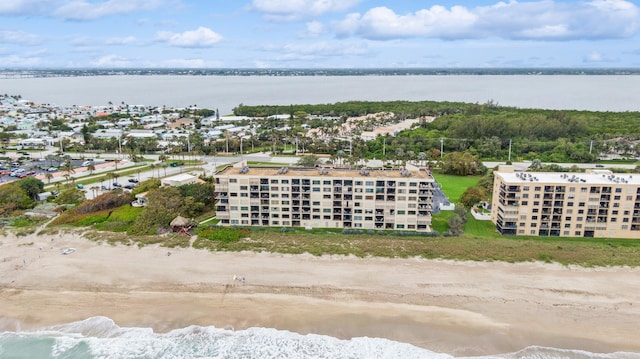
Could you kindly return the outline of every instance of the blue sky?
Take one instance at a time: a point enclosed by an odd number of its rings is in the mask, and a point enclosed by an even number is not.
[[[533,1],[393,0],[149,0],[0,0],[0,68],[112,68],[133,67],[156,68],[365,68],[419,67],[429,68],[494,67],[640,67],[640,8],[637,2],[620,0],[539,0]]]

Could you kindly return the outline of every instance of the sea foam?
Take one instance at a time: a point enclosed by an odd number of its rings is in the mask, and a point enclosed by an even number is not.
[[[408,358],[449,359],[454,357],[447,354],[435,352],[408,344],[380,338],[361,337],[343,340],[328,336],[312,334],[303,335],[283,330],[268,328],[253,328],[235,331],[213,327],[191,326],[164,333],[155,333],[151,328],[127,328],[116,325],[109,317],[94,317],[81,321],[52,327],[37,332],[5,332],[0,335],[0,358],[118,358],[122,359],[135,358],[300,358]],[[494,356],[476,357],[483,359],[497,358],[506,359],[526,358],[611,359],[640,359],[640,353],[623,353],[599,354],[582,351],[537,347],[529,347],[518,352]]]

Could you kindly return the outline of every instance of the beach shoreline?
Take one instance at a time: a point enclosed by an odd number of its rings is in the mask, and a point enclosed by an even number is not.
[[[101,244],[84,239],[79,233],[35,234],[19,237],[7,232],[0,242],[0,331],[33,330],[104,315],[123,327],[151,327],[158,333],[195,325],[241,330],[252,327],[266,327],[306,334],[310,333],[328,335],[343,339],[358,337],[378,337],[409,343],[435,351],[460,356],[498,354],[518,351],[529,346],[584,350],[599,353],[622,351],[640,352],[640,345],[637,341],[637,325],[640,321],[640,268],[583,268],[539,263],[463,262],[415,258],[401,259],[298,255],[247,252],[233,253],[153,246],[142,247]],[[74,247],[75,252],[63,255],[60,249]],[[245,277],[245,281],[233,281],[234,277]]]

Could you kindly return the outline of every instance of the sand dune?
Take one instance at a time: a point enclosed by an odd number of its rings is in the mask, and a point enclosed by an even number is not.
[[[517,264],[406,259],[357,258],[336,256],[286,255],[266,253],[215,253],[192,249],[144,248],[102,245],[84,239],[78,234],[32,235],[20,238],[9,234],[0,239],[0,330],[33,330],[46,326],[80,320],[94,316],[108,316],[121,326],[151,327],[158,332],[195,324],[240,329],[256,326],[270,327],[304,333],[326,334],[342,338],[365,336],[387,338],[457,355],[476,355],[512,352],[533,345],[601,352],[626,351],[640,352],[640,343],[637,339],[640,320],[640,268],[602,268],[590,269],[538,263]],[[75,252],[65,255],[59,252],[64,247],[75,247]],[[245,282],[233,281],[234,275],[246,277]]]

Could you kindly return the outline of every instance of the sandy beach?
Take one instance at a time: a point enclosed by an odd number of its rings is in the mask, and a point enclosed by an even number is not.
[[[0,331],[28,330],[100,316],[112,318],[119,326],[151,327],[158,332],[195,325],[240,329],[251,327],[268,327],[302,333],[326,334],[340,338],[381,337],[414,344],[431,350],[460,356],[508,353],[533,345],[595,352],[640,351],[640,268],[582,268],[540,263],[519,264],[408,259],[357,258],[336,256],[286,255],[266,253],[213,253],[202,250],[115,246],[88,241],[78,234],[61,234],[19,237],[9,234],[0,237]],[[63,247],[73,247],[76,251],[66,255],[59,253]],[[245,281],[233,281],[234,276],[243,276]]]

